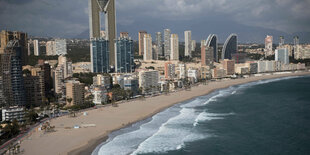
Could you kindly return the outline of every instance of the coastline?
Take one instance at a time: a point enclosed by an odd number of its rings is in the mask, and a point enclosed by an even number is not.
[[[274,79],[284,77],[309,75],[310,72],[299,72],[297,73],[281,74],[260,76],[241,79],[227,80],[211,82],[206,85],[201,85],[194,87],[189,91],[184,90],[172,93],[168,95],[163,95],[145,99],[143,100],[137,100],[121,104],[117,108],[113,107],[105,107],[88,111],[90,116],[94,115],[94,117],[83,116],[79,116],[76,118],[61,117],[51,121],[52,125],[55,125],[57,132],[43,135],[39,131],[28,137],[31,139],[21,142],[21,148],[25,150],[24,154],[79,154],[91,154],[96,147],[108,139],[108,135],[112,132],[120,129],[132,124],[151,117],[159,112],[176,104],[185,101],[201,96],[206,95],[216,90],[225,88],[236,85],[267,79]],[[61,128],[65,128],[64,124],[77,124],[78,122],[82,123],[86,121],[88,123],[93,123],[99,126],[98,127],[90,128],[72,129],[68,130]],[[102,119],[95,116],[97,116],[106,116]],[[101,124],[111,124],[108,127]],[[124,114],[128,116],[119,116],[119,114]],[[30,147],[40,145],[40,147]],[[108,120],[113,118],[115,121]],[[69,140],[74,137],[76,139]],[[64,136],[60,138],[57,136]],[[134,107],[130,105],[138,106]],[[107,112],[105,113],[99,111],[101,111]],[[106,117],[110,115],[110,118]]]

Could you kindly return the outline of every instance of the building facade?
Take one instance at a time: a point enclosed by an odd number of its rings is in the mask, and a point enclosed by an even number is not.
[[[91,39],[91,45],[92,49],[91,52],[91,56],[92,72],[97,73],[107,73],[110,71],[110,67],[109,63],[110,59],[109,60],[110,55],[109,48],[109,41],[104,39],[105,38],[93,38],[95,39]]]
[[[170,60],[174,60],[177,61],[179,60],[179,42],[178,35],[176,34],[171,34],[170,43],[171,41],[171,47],[170,45],[171,49]]]
[[[232,54],[234,54],[238,52],[238,50],[237,35],[235,34],[231,34],[227,39],[224,44],[223,46],[222,53],[222,60],[227,59],[232,59]]]
[[[157,90],[157,88],[159,80],[159,75],[158,71],[154,70],[149,70],[151,71],[143,71],[139,72],[139,87],[142,88],[142,93],[151,93]]]
[[[144,36],[148,33],[145,31],[139,31],[138,35],[139,43],[139,55],[144,55]]]
[[[164,54],[165,58],[170,57],[170,52],[171,54],[170,49],[170,45],[171,45],[170,43],[171,33],[170,29],[164,29]]]
[[[66,105],[69,106],[76,105],[80,105],[84,103],[84,98],[85,86],[84,84],[79,82],[80,81],[69,81],[65,83],[66,87]]]
[[[158,48],[158,56],[164,56],[162,42],[162,33],[160,32],[156,32],[156,44]]]
[[[35,56],[39,56],[40,55],[39,42],[38,40],[33,40],[34,50],[34,54]]]
[[[152,55],[153,57],[152,50],[152,39],[151,34],[145,34],[144,37],[144,44],[143,42],[144,46],[144,50],[143,54],[144,52],[143,57],[144,61],[152,60]]]
[[[273,55],[273,37],[268,35],[267,35],[265,39],[265,56]]]
[[[2,82],[3,94],[5,102],[5,106],[24,106],[26,105],[25,94],[24,84],[22,72],[22,57],[23,47],[20,45],[18,40],[12,40],[10,41],[9,41],[5,48],[3,53],[0,54],[0,68],[1,66],[0,71],[2,78]]]
[[[289,57],[288,50],[285,48],[279,48],[281,49],[276,49],[275,52],[275,61],[279,61],[284,64],[289,64]]]
[[[184,31],[185,43],[185,56],[187,56],[191,57],[192,55],[191,54],[192,48],[191,47],[192,43],[191,36],[191,31]]]
[[[134,71],[134,56],[133,45],[133,41],[127,38],[119,38],[119,39],[115,41],[116,50],[116,54],[115,58],[116,58],[115,68],[115,72],[122,73],[130,73]]]
[[[231,75],[235,74],[235,61],[234,60],[224,59],[223,62],[223,67],[226,71],[226,75]]]

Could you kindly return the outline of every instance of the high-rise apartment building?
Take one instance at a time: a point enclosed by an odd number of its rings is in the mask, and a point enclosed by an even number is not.
[[[170,40],[171,46],[170,45],[171,49],[170,60],[174,60],[178,61],[179,59],[179,42],[178,35],[176,34],[171,34],[171,36]]]
[[[186,64],[179,64],[178,69],[179,75],[179,79],[185,79],[187,76],[187,71]]]
[[[287,49],[285,48],[278,48],[280,49],[276,49],[275,52],[275,61],[279,61],[283,64],[289,64],[289,54]]]
[[[294,39],[294,46],[300,45],[299,44],[299,37],[298,36],[294,36],[293,41]]]
[[[65,55],[67,54],[67,50],[66,39],[55,39],[55,54],[58,55]]]
[[[25,74],[23,78],[24,78],[24,84],[26,95],[26,102],[28,106],[40,106],[42,103],[42,98],[43,100],[41,89],[40,77],[38,76],[33,76],[29,74]]]
[[[175,78],[175,64],[173,64],[169,62],[167,62],[166,64],[165,62],[165,67],[164,74],[166,79],[171,79]]]
[[[24,106],[26,105],[25,94],[24,84],[22,72],[22,56],[24,51],[22,46],[19,43],[21,42],[18,40],[12,40],[7,43],[7,44],[4,50],[0,55],[0,71],[2,78],[2,84],[4,100],[5,106]]]
[[[142,55],[144,55],[144,37],[146,33],[147,35],[147,32],[145,31],[139,31],[138,35],[139,43],[139,53],[140,57]]]
[[[157,89],[158,84],[159,80],[159,75],[158,71],[154,70],[149,70],[151,71],[143,71],[139,72],[139,85],[142,89],[142,93],[150,93],[156,91]]]
[[[171,51],[170,47],[171,43],[170,45],[171,32],[170,29],[165,29],[164,32],[164,56],[167,57],[165,58],[170,57],[170,52],[171,54],[170,49]]]
[[[279,45],[280,47],[284,45],[284,40],[285,42],[284,37],[285,36],[280,36],[279,39]]]
[[[201,43],[201,66],[208,66],[212,69],[214,61],[214,50],[212,46],[207,46],[206,40],[202,40]]]
[[[156,44],[158,48],[158,56],[164,56],[162,44],[162,33],[160,32],[156,32]]]
[[[268,56],[273,54],[273,46],[272,48],[273,41],[273,37],[268,35],[267,35],[265,39],[265,56]]]
[[[192,44],[191,37],[191,31],[184,31],[185,43],[185,56],[187,56],[191,57],[192,56],[191,53],[192,50],[191,45]]]
[[[235,72],[235,61],[234,60],[224,59],[223,62],[223,67],[226,71],[226,75],[233,75]]]
[[[109,62],[110,60],[109,44],[109,41],[102,38],[95,38],[91,39],[91,44],[92,48],[91,57],[92,72],[99,73],[108,73],[110,70]]]
[[[40,51],[39,46],[39,41],[37,40],[33,40],[34,50],[34,54],[35,56],[39,56],[40,54],[40,52],[39,49]]]
[[[196,48],[196,40],[192,40],[191,45],[191,51],[194,52]]]
[[[31,69],[31,76],[37,77],[36,79],[39,81],[35,81],[38,83],[39,87],[39,91],[40,95],[42,98],[42,100],[46,97],[45,92],[45,83],[44,74],[44,70],[40,69],[42,68],[38,66],[39,67],[35,67]]]
[[[97,39],[101,38],[100,33],[100,27],[101,29],[100,20],[100,13],[104,13],[105,17],[105,35],[106,35],[104,39],[108,41],[108,48],[110,52],[108,60],[110,66],[115,66],[115,47],[114,40],[116,40],[116,17],[115,0],[90,0],[88,1],[89,7],[89,15],[90,35],[90,39]],[[97,53],[91,50],[95,49],[91,46],[93,42],[91,40],[90,50],[92,56],[92,53]],[[90,60],[93,61],[93,59]]]
[[[143,42],[144,46],[144,56],[143,54],[144,61],[152,60],[152,39],[151,34],[145,34],[144,37],[144,44]]]
[[[152,48],[152,60],[158,60],[159,54],[158,55],[159,51],[159,47],[157,45],[153,45]]]
[[[134,57],[133,44],[133,40],[125,37],[123,38],[119,38],[119,39],[115,41],[116,46],[116,54],[115,58],[116,58],[115,68],[115,72],[122,73],[129,73],[134,71]]]
[[[69,106],[76,105],[80,105],[84,103],[84,102],[85,85],[84,84],[79,82],[80,81],[67,81],[65,85],[66,85],[66,105]]]
[[[64,72],[63,71],[64,75],[64,78],[67,78],[72,76],[73,75],[72,66],[72,61],[68,60],[64,55],[60,55],[58,58],[58,66],[62,67]]]
[[[55,41],[47,41],[46,44],[46,55],[51,56],[52,55],[56,55],[56,48]]]
[[[128,32],[120,32],[120,38],[124,38],[129,39],[129,35]]]
[[[4,30],[0,32],[0,55],[2,52],[3,54],[6,47],[9,42],[9,41],[14,40],[18,40],[19,44],[19,45],[21,48],[21,57],[22,65],[25,65],[27,61],[28,55],[28,44],[27,33],[20,32],[16,31],[8,31]]]
[[[53,78],[54,92],[57,94],[64,94],[64,71],[63,67],[59,66],[57,66],[53,72]]]

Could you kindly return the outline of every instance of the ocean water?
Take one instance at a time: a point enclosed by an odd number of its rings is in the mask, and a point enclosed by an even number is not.
[[[196,155],[245,155],[252,154],[263,155],[275,154],[300,155],[310,155],[310,76],[304,77],[292,77],[259,81],[231,87],[216,91],[208,95],[199,97],[173,106],[157,114],[152,117],[123,129],[111,133],[108,140],[97,147],[92,154],[95,155]]]

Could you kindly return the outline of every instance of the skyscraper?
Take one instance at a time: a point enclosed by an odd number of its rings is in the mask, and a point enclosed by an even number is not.
[[[279,61],[283,64],[289,64],[289,57],[288,50],[285,48],[279,48],[281,49],[276,49],[275,52],[275,61]]]
[[[116,56],[115,71],[119,73],[128,73],[133,72],[134,68],[134,55],[133,46],[133,42],[131,39],[127,38],[120,38],[115,42],[116,50]]]
[[[212,47],[213,51],[213,61],[215,62],[219,62],[219,58],[220,58],[218,50],[218,39],[217,35],[213,34],[210,34],[207,39],[206,42],[206,47]]]
[[[285,42],[284,37],[285,36],[280,36],[279,39],[279,46],[283,46],[284,44],[284,40]]]
[[[293,41],[294,39],[294,46],[300,45],[299,44],[299,37],[298,36],[294,36]]]
[[[167,59],[167,56],[170,57],[170,52],[171,54],[170,49],[170,44],[171,46],[170,41],[170,36],[171,32],[170,29],[165,29],[164,32],[164,55]]]
[[[267,35],[265,39],[265,57],[273,54],[273,50],[272,52],[273,46],[272,48],[273,41],[273,37],[268,35]]]
[[[144,61],[151,60],[152,60],[152,54],[153,56],[152,51],[152,39],[151,34],[145,34],[144,37],[144,44],[143,42],[144,46],[144,56],[143,54]]]
[[[223,46],[222,53],[222,57],[223,61],[225,59],[232,59],[232,55],[238,52],[238,50],[237,35],[235,34],[230,34],[230,35],[225,42]]]
[[[17,39],[19,43],[19,46],[21,46],[21,57],[22,65],[25,65],[27,61],[28,55],[28,44],[27,33],[20,32],[16,31],[6,31],[4,30],[0,32],[0,54],[3,53],[9,41]]]
[[[160,32],[156,32],[156,44],[158,48],[158,55],[163,56],[164,56],[164,54],[162,48],[162,33]]]
[[[171,49],[170,60],[177,60],[178,62],[179,58],[179,42],[178,35],[176,34],[171,34],[171,40],[170,38],[171,46],[170,45]]]
[[[89,0],[89,15],[90,39],[95,38],[99,39],[100,37],[100,14],[102,11],[105,15],[105,28],[106,36],[105,40],[108,40],[108,48],[111,54],[109,56],[109,64],[113,66],[115,65],[115,52],[114,41],[116,38],[116,16],[115,11],[116,13],[115,6],[115,0]],[[93,56],[93,52],[98,53],[99,52],[93,51],[92,50],[94,50],[91,43],[90,49],[91,49],[91,58]],[[92,58],[91,59],[91,61],[95,61]]]
[[[138,35],[139,43],[139,53],[140,57],[142,55],[144,55],[144,37],[146,33],[147,35],[147,32],[145,31],[139,31]]]
[[[51,56],[52,55],[56,55],[56,51],[55,47],[56,49],[55,42],[56,41],[47,41],[46,44],[46,55]]]
[[[54,50],[55,48],[55,54],[58,55],[65,55],[67,54],[67,50],[66,39],[55,39]]]
[[[192,40],[191,45],[191,51],[194,52],[196,48],[196,41],[194,40]]]
[[[99,73],[107,73],[110,71],[110,67],[109,63],[110,59],[109,45],[109,41],[104,39],[105,38],[93,38],[92,40],[91,38],[92,56],[92,72]]]
[[[191,45],[192,44],[191,37],[191,31],[184,31],[185,43],[185,56],[187,56],[191,57],[192,56],[191,53],[192,50]]]
[[[23,50],[23,46],[20,45],[18,40],[13,40],[9,41],[4,50],[0,55],[0,69],[0,73],[2,73],[2,83],[5,106],[24,106],[26,105],[25,94],[24,84],[22,72],[22,55],[24,51]]]
[[[34,48],[34,54],[35,56],[39,56],[40,55],[39,46],[39,41],[38,40],[34,40],[33,42]]]
[[[212,67],[213,66],[214,58],[213,53],[214,55],[214,51],[212,46],[207,46],[207,44],[206,40],[202,40],[201,43],[201,66],[208,66]]]

